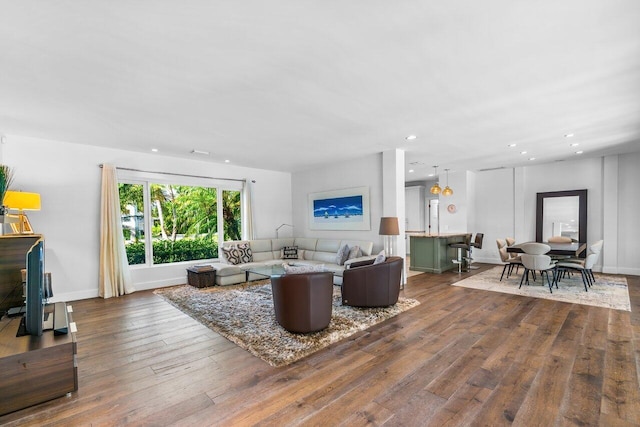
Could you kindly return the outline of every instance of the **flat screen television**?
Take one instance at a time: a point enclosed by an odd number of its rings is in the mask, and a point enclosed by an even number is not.
[[[26,297],[25,328],[26,334],[36,336],[41,336],[43,331],[44,309],[44,245],[44,240],[39,240],[29,250],[26,257]]]

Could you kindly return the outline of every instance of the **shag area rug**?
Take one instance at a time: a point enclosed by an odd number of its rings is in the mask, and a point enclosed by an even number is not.
[[[156,294],[162,297],[179,309],[211,329],[275,367],[287,365],[331,344],[392,317],[419,304],[415,299],[400,298],[395,306],[383,308],[357,308],[342,305],[339,287],[334,287],[332,319],[326,330],[308,334],[296,334],[288,332],[278,324],[275,318],[270,282],[266,280],[258,283],[200,289],[187,285],[156,290]]]
[[[630,302],[626,278],[618,276],[594,273],[597,281],[585,292],[580,273],[573,273],[570,278],[564,277],[558,282],[558,290],[553,286],[553,293],[550,293],[546,280],[542,282],[540,274],[536,275],[537,282],[532,281],[530,276],[530,285],[523,284],[518,290],[523,269],[521,268],[519,273],[513,273],[508,280],[505,276],[501,282],[500,277],[503,267],[499,266],[455,283],[453,285],[462,287],[492,291],[580,304],[630,311]]]

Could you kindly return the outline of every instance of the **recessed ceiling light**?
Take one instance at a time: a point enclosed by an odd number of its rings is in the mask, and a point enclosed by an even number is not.
[[[414,140],[418,137],[415,135],[410,135],[405,138],[408,140]]]
[[[528,158],[530,159],[528,160],[532,161],[536,159],[535,157]]]
[[[570,144],[571,147],[575,147],[579,145],[579,143],[574,143]]]
[[[528,151],[521,151],[520,154],[524,154],[523,155],[528,153],[526,152]]]
[[[564,136],[565,138],[569,138],[574,137],[574,134],[572,133],[568,133],[570,134],[565,134]]]
[[[509,144],[508,147],[516,147],[517,144],[513,143],[511,144]]]
[[[576,151],[576,154],[582,154],[583,152],[581,149],[580,151]]]
[[[434,175],[435,174],[432,173],[428,174],[428,177],[433,177]]]
[[[408,173],[409,172],[410,173],[414,173],[414,170],[413,169],[409,169]]]
[[[230,163],[230,160],[226,159],[223,161],[226,163]]]
[[[158,149],[156,148],[152,148],[151,151],[154,152],[158,152]]]

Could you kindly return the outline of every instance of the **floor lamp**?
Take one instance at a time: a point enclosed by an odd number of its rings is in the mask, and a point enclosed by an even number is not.
[[[399,235],[398,217],[382,217],[380,222],[379,235],[384,236],[384,246],[385,256],[388,257],[394,255],[395,249],[395,242],[396,238],[395,236]]]
[[[33,233],[33,231],[27,217],[24,213],[25,210],[30,210],[39,211],[41,208],[40,193],[33,193],[14,191],[7,191],[4,200],[4,204],[10,209],[19,210],[19,229],[18,227],[19,234]]]

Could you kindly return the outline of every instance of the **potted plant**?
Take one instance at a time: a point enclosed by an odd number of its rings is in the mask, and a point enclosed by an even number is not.
[[[0,218],[4,219],[4,216],[6,212],[6,208],[3,203],[5,195],[11,184],[13,179],[13,172],[9,166],[0,164]]]

